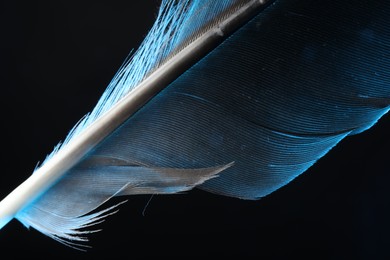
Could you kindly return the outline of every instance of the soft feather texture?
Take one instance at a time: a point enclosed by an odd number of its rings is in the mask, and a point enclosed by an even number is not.
[[[164,176],[158,169],[203,169],[213,166],[226,165],[206,172],[210,174],[224,170],[218,177],[206,182],[201,188],[220,194],[250,199],[262,197],[282,186],[304,171],[347,135],[367,129],[389,110],[390,91],[388,66],[390,62],[386,55],[389,50],[386,18],[390,11],[380,2],[372,3],[361,1],[358,8],[355,0],[343,6],[345,15],[334,17],[328,15],[330,11],[319,8],[314,12],[306,13],[313,1],[297,1],[278,1],[233,35],[220,46],[181,76],[126,122],[92,152],[86,160],[69,172],[67,176],[32,205],[19,213],[17,218],[28,226],[32,226],[55,238],[76,239],[82,234],[74,230],[97,220],[105,211],[79,218],[115,194],[121,195],[132,194],[131,180],[127,192],[121,184],[92,207],[77,207],[78,212],[61,218],[61,222],[53,218],[59,212],[68,212],[76,203],[71,201],[58,205],[56,196],[62,188],[68,196],[73,190],[81,201],[76,205],[82,205],[88,196],[96,191],[96,186],[84,187],[93,177],[102,176],[101,180],[123,178],[123,173],[137,176],[136,183],[144,176]],[[211,6],[203,5],[206,1],[195,1],[189,3],[192,8],[165,4],[164,10],[170,6],[172,14],[182,10],[188,10],[177,21],[173,31],[189,26],[194,10],[206,10],[203,17],[207,17]],[[132,85],[122,79],[132,78],[126,74],[134,65],[130,62],[118,75],[111,86]],[[159,61],[152,61],[151,69],[175,52],[172,44]],[[85,127],[86,121],[78,126],[65,143],[70,141]],[[182,45],[186,40],[187,28],[174,45]],[[81,178],[70,186],[65,180],[74,178]],[[105,100],[102,104],[114,104],[121,95],[111,101]],[[225,6],[216,4],[215,10],[224,10]],[[171,12],[162,12],[165,21]],[[367,16],[368,12],[376,12],[376,16]],[[171,36],[161,41],[171,42]],[[148,71],[140,73],[142,79]],[[195,25],[196,31],[203,26]],[[317,28],[330,27],[324,31]],[[60,199],[70,201],[70,197]]]

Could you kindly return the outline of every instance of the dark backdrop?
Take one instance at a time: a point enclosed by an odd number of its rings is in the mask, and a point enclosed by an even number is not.
[[[198,256],[238,256],[257,255],[266,259],[291,258],[295,256],[317,259],[384,259],[389,256],[390,208],[389,140],[390,120],[388,115],[370,130],[362,134],[346,139],[305,173],[288,185],[259,201],[247,201],[219,196],[196,190],[181,195],[155,196],[145,208],[151,196],[133,196],[121,209],[119,213],[109,218],[100,227],[104,230],[90,236],[92,249],[85,253],[79,252],[64,246],[33,230],[28,230],[15,220],[11,222],[0,231],[0,247],[2,254],[8,256],[92,258],[105,256],[137,259],[144,256]],[[37,1],[8,1],[0,0],[0,68],[2,131],[2,168],[0,178],[0,199],[30,175],[38,161],[43,159],[83,115],[90,111],[129,52],[137,47],[154,21],[159,1],[146,0],[132,1],[53,1],[41,3]]]

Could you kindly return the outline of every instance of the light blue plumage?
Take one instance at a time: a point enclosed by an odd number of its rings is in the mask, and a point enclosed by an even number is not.
[[[87,240],[84,236],[89,227],[115,211],[116,206],[97,212],[89,213],[112,197],[139,194],[155,194],[178,193],[195,187],[218,194],[245,199],[259,199],[285,185],[305,171],[346,137],[368,129],[390,110],[390,30],[388,26],[390,8],[385,1],[352,1],[334,4],[331,10],[321,8],[321,4],[330,0],[320,0],[315,6],[308,0],[245,1],[229,0],[210,1],[202,0],[175,1],[163,0],[154,25],[138,50],[123,64],[94,109],[77,124],[62,143],[48,156],[43,165],[50,163],[66,147],[79,139],[99,120],[109,114],[127,97],[142,89],[150,78],[157,78],[163,85],[133,111],[79,160],[52,186],[14,216],[26,226],[34,228],[59,241],[72,246]],[[175,78],[159,72],[179,60]],[[191,57],[192,53],[199,54],[196,60]]]

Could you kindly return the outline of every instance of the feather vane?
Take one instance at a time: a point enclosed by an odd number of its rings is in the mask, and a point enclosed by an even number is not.
[[[211,1],[191,0],[185,1],[163,0],[156,21],[140,48],[122,66],[92,112],[81,120],[35,172],[27,184],[22,184],[18,192],[32,195],[16,207],[13,199],[7,198],[0,203],[1,226],[14,217],[22,222],[63,243],[73,246],[86,240],[84,229],[97,223],[116,210],[116,206],[96,212],[93,211],[112,197],[139,194],[164,194],[179,193],[196,187],[213,193],[245,199],[259,199],[282,187],[304,172],[346,137],[367,130],[390,110],[390,44],[390,30],[387,25],[390,10],[385,1],[351,1],[335,4],[329,9],[329,0],[321,0],[317,8],[310,0],[244,1],[229,0]],[[39,184],[41,188],[31,191],[30,183]]]

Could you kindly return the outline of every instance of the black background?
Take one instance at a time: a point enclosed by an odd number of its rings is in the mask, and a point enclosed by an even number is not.
[[[146,208],[150,196],[132,196],[118,213],[99,226],[103,231],[90,235],[91,248],[86,253],[71,249],[33,230],[28,230],[14,219],[0,231],[0,249],[4,256],[95,258],[107,256],[113,257],[139,258],[149,256],[261,256],[265,259],[291,258],[296,256],[314,259],[385,259],[390,256],[388,250],[390,243],[390,202],[389,145],[390,117],[386,116],[369,131],[346,139],[305,173],[285,187],[258,201],[247,201],[219,196],[196,190],[180,195],[154,196]],[[154,21],[159,1],[129,1],[53,1],[49,2],[23,1],[0,1],[0,71],[2,124],[0,198],[5,196],[32,173],[36,164],[43,159],[83,115],[90,111],[129,52],[137,47]]]

